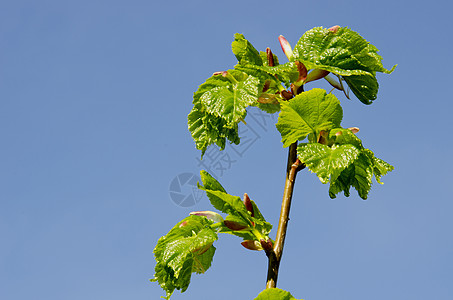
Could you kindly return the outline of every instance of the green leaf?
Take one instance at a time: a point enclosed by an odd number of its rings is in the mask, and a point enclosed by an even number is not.
[[[199,185],[198,187],[206,192],[209,199],[212,205],[217,209],[229,215],[240,218],[249,225],[252,225],[251,217],[244,204],[240,197],[236,196],[229,195],[217,180],[213,177],[206,171],[202,170],[200,174],[203,184],[203,186]]]
[[[371,74],[365,74],[361,75],[344,76],[343,78],[351,89],[357,98],[363,103],[368,105],[372,103],[372,101],[376,99],[379,86],[375,75]]]
[[[235,144],[239,144],[240,140],[238,133],[238,128],[237,124],[232,128],[228,127],[226,121],[206,112],[200,104],[196,104],[188,116],[188,126],[192,136],[196,144],[196,148],[202,151],[202,156],[209,145],[216,144],[223,150],[226,144],[226,139]]]
[[[248,64],[250,65],[236,65],[234,69],[240,71],[259,80],[258,91],[258,97],[257,101],[253,105],[258,107],[264,111],[268,113],[274,113],[280,111],[280,106],[279,102],[282,98],[280,94],[280,89],[283,89],[281,83],[284,79],[279,80],[276,76],[272,74],[267,72],[260,67]],[[266,90],[262,90],[265,85],[267,88]],[[287,85],[289,86],[289,81],[287,81]]]
[[[275,76],[272,75],[262,70],[261,70],[259,66],[251,65],[252,64],[242,65],[239,64],[234,67],[234,69],[254,78],[258,80],[259,81],[258,88],[258,92],[261,92],[264,85],[266,81],[270,81],[272,86],[275,86],[280,83]]]
[[[340,173],[354,162],[361,151],[352,145],[345,145],[329,147],[329,146],[316,143],[311,143],[309,144],[305,143],[299,145],[297,149],[299,160],[309,168],[311,172],[316,173],[323,184],[327,183],[331,178],[334,179],[340,175]]]
[[[281,112],[276,125],[282,137],[283,146],[287,147],[291,144],[299,140],[303,140],[310,134],[317,137],[321,130],[329,130],[335,127],[339,127],[343,113],[340,103],[334,95],[328,94],[322,89],[314,89],[302,93],[290,100],[281,102]]]
[[[201,170],[200,172],[200,176],[204,186],[204,189],[206,189],[214,191],[220,191],[224,193],[226,193],[226,191],[220,183],[211,175],[206,171],[205,170]]]
[[[280,111],[281,108],[279,103],[278,102],[276,103],[258,103],[256,106],[262,110],[268,113],[272,114]]]
[[[288,88],[291,82],[297,80],[299,73],[298,75],[297,67],[294,62],[289,62],[282,65],[273,66],[273,67],[267,65],[259,66],[255,65],[237,66],[234,68],[249,74],[266,79],[274,80],[277,82],[283,82]]]
[[[383,67],[382,62],[382,57],[377,54],[378,49],[363,38],[357,33],[346,27],[340,27],[336,33],[322,27],[317,27],[308,31],[303,35],[295,46],[293,51],[295,60],[299,60],[305,64],[308,69],[322,69],[344,76],[368,74],[373,74],[376,72],[391,73],[396,66],[389,70]]]
[[[329,194],[331,198],[335,198],[335,194],[336,194],[344,190],[344,194],[347,198],[350,194],[349,190],[350,186],[354,187],[358,192],[360,197],[365,200],[366,199],[371,188],[373,171],[371,163],[369,158],[365,154],[361,153],[352,165],[351,165],[345,170],[336,178],[332,180],[329,190]]]
[[[330,130],[329,135],[329,140],[332,144],[339,145],[350,144],[354,146],[358,149],[363,149],[362,142],[350,129],[339,128],[335,128]]]
[[[358,157],[348,168],[342,171],[338,177],[331,180],[329,191],[330,198],[335,198],[338,193],[343,191],[345,196],[349,197],[350,193],[349,190],[351,186],[355,188],[362,199],[366,200],[372,184],[372,180],[373,174],[378,183],[383,184],[380,180],[381,177],[394,169],[391,165],[380,159],[376,158],[371,150],[363,148]]]
[[[192,273],[204,273],[210,266],[215,250],[213,243],[217,238],[217,234],[210,226],[213,222],[204,217],[196,216],[189,216],[177,224],[164,236],[160,238],[153,252],[157,263],[155,267],[155,273],[154,278],[150,281],[158,281],[159,285],[166,291],[166,299],[169,299],[175,289],[180,290],[183,292],[188,288]]]
[[[259,65],[259,66],[263,65],[263,61],[259,53],[248,40],[245,39],[244,35],[237,33],[234,36],[234,40],[232,43],[232,50],[234,54],[238,60],[240,64],[248,64]]]
[[[296,64],[293,62],[288,62],[284,64],[272,67],[270,66],[254,66],[254,68],[262,71],[277,78],[282,82],[285,83],[286,87],[289,88],[291,83],[297,80],[299,75]]]
[[[262,291],[254,300],[298,300],[292,296],[289,292],[278,288],[270,288]]]
[[[390,71],[382,66],[382,57],[377,53],[378,49],[363,38],[357,33],[346,27],[341,27],[335,33],[325,28],[318,27],[306,32],[301,38],[296,45],[294,51],[295,60],[299,60],[305,64],[308,69],[322,69],[342,76],[358,99],[365,104],[370,104],[377,98],[378,84],[375,75],[376,71],[391,74],[396,66],[395,64]]]
[[[239,144],[240,140],[238,133],[238,125],[239,121],[245,118],[246,112],[245,108],[250,105],[256,104],[259,80],[242,72],[230,70],[227,77],[220,75],[214,75],[201,85],[194,94],[193,101],[194,106],[188,117],[188,126],[192,136],[196,144],[197,149],[202,150],[202,156],[210,144],[217,144],[223,150],[225,147],[227,138],[231,143]]]
[[[217,209],[225,213],[240,217],[250,225],[251,223],[248,217],[248,213],[243,203],[239,197],[230,195],[224,192],[219,191],[215,191],[207,189],[203,186],[198,187],[206,192],[208,197],[212,205]]]
[[[380,159],[375,157],[373,152],[372,151],[368,149],[364,149],[364,153],[369,157],[373,166],[373,173],[377,182],[380,184],[383,184],[380,179],[382,176],[395,169],[394,168],[394,167],[388,163]]]
[[[225,120],[228,127],[233,127],[240,121],[244,119],[247,113],[245,108],[257,102],[258,96],[258,89],[260,82],[258,79],[252,76],[236,70],[228,70],[228,76],[229,82],[225,82],[203,93],[200,98],[201,103],[205,106],[207,112]]]
[[[232,230],[225,226],[221,229],[221,232],[230,233],[241,237],[245,240],[259,240],[263,237],[267,241],[272,225],[265,220],[254,201],[250,200],[254,211],[254,217],[247,209],[240,197],[229,195],[217,180],[207,172],[203,170],[200,173],[203,184],[203,186],[199,185],[199,188],[205,191],[212,205],[217,209],[229,215],[224,220],[234,221],[240,224],[246,224],[249,229],[236,231],[237,230]]]

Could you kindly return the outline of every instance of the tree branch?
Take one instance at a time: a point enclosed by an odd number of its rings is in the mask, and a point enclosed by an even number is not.
[[[268,260],[268,271],[266,288],[275,288],[276,286],[278,276],[278,272],[283,250],[286,234],[293,191],[297,172],[301,170],[306,166],[297,159],[297,141],[289,146],[287,169],[285,185],[277,234],[274,246],[272,250],[267,252]]]

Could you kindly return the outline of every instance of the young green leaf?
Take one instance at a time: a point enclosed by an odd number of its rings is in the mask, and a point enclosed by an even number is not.
[[[269,288],[264,290],[253,300],[298,300],[292,296],[289,292],[278,288]]]
[[[237,124],[231,128],[227,125],[226,121],[213,115],[208,113],[202,106],[202,105],[197,102],[188,116],[188,126],[192,136],[196,144],[196,148],[202,151],[202,156],[203,156],[208,146],[212,144],[216,144],[223,150],[226,144],[226,139],[235,144],[239,144],[240,140],[238,133],[238,128]]]
[[[366,200],[369,192],[371,188],[373,172],[373,167],[370,160],[367,155],[360,153],[357,159],[346,169],[338,176],[336,178],[332,178],[329,190],[329,194],[331,198],[335,198],[337,193],[344,191],[344,194],[347,198],[350,194],[349,190],[351,186],[357,190],[359,195],[362,199]]]
[[[188,126],[194,140],[195,140],[197,149],[202,150],[202,156],[210,144],[217,144],[223,150],[226,144],[226,139],[235,144],[239,144],[240,140],[238,133],[238,124],[246,115],[246,107],[250,105],[257,105],[258,91],[260,84],[259,80],[240,71],[233,70],[223,73],[226,75],[214,75],[198,88],[197,92],[194,93],[193,102],[194,106],[188,117]]]
[[[233,215],[239,217],[247,223],[251,225],[251,221],[249,219],[249,213],[246,208],[240,197],[227,194],[226,192],[217,180],[216,180],[207,172],[202,170],[200,173],[203,184],[203,186],[199,185],[199,188],[206,191],[208,197],[211,203],[214,207],[222,212]]]
[[[368,105],[372,103],[372,101],[376,99],[379,86],[375,75],[371,74],[361,74],[363,75],[358,75],[344,76],[343,78],[356,96],[361,102]]]
[[[201,170],[200,172],[200,176],[204,186],[203,188],[206,189],[214,191],[220,191],[224,193],[226,193],[226,191],[220,183],[211,175],[206,171],[205,170]]]
[[[327,94],[323,89],[313,89],[309,91],[301,93],[291,100],[281,102],[281,112],[276,125],[282,137],[283,146],[287,147],[291,144],[299,140],[303,140],[310,134],[317,137],[322,129],[326,131],[339,126],[342,119],[343,112],[339,101],[333,94]]]
[[[200,101],[205,107],[207,112],[226,121],[228,127],[233,127],[240,121],[244,119],[247,113],[246,108],[256,102],[258,98],[258,94],[260,83],[258,79],[252,76],[236,70],[229,70],[227,73],[228,82],[223,80],[222,84],[205,91],[200,97]]]
[[[321,69],[344,76],[367,74],[373,74],[376,72],[391,73],[396,66],[389,70],[383,67],[382,62],[382,57],[377,54],[378,49],[363,38],[357,33],[346,27],[340,27],[334,32],[322,27],[316,27],[306,32],[300,39],[294,48],[294,59],[302,61],[309,69]]]
[[[306,32],[295,46],[294,53],[295,60],[302,61],[309,69],[322,69],[342,76],[358,99],[365,104],[370,104],[377,98],[378,84],[374,74],[377,72],[381,72],[389,74],[395,69],[396,65],[390,70],[383,67],[382,62],[382,57],[377,54],[378,49],[364,39],[357,33],[346,27],[338,27],[334,30],[318,27]]]
[[[205,191],[212,205],[217,209],[228,214],[225,220],[225,227],[220,230],[223,232],[233,234],[241,237],[245,240],[258,240],[263,239],[267,240],[271,229],[272,229],[272,225],[265,220],[254,201],[250,200],[253,210],[253,218],[251,213],[247,208],[243,201],[238,197],[227,194],[225,190],[218,181],[205,171],[201,171],[200,173],[203,184],[203,186],[199,185],[199,188]]]
[[[259,53],[248,40],[245,39],[244,35],[237,33],[234,36],[234,40],[232,43],[232,50],[237,59],[240,64],[251,64],[261,66],[263,65],[263,61]]]
[[[335,128],[330,131],[327,141],[327,145],[317,144],[319,143],[301,144],[298,147],[298,157],[312,172],[316,173],[322,183],[326,183],[330,181],[329,194],[331,198],[335,198],[339,192],[343,192],[347,198],[350,194],[350,186],[354,187],[358,192],[361,199],[366,199],[371,188],[373,173],[377,182],[382,183],[379,179],[393,169],[393,166],[375,157],[372,151],[363,147],[361,140],[349,129]]]
[[[292,82],[296,81],[299,75],[296,64],[293,62],[287,62],[287,63],[280,65],[272,67],[270,66],[254,66],[253,68],[264,72],[267,74],[274,76],[274,78],[278,78],[278,80],[282,82],[288,87],[290,87],[291,82]]]
[[[204,217],[192,215],[184,219],[172,228],[168,234],[160,238],[153,252],[157,261],[154,278],[150,281],[158,281],[159,285],[166,291],[166,299],[169,299],[175,289],[180,290],[183,292],[189,287],[192,272],[203,273],[210,267],[215,250],[213,243],[217,238],[217,234],[210,226],[213,222]]]
[[[340,145],[350,144],[354,146],[359,150],[363,149],[362,142],[350,129],[339,128],[335,128],[330,130],[329,135],[329,139],[330,143],[329,146],[331,146],[331,144]]]
[[[360,152],[357,148],[352,145],[345,145],[329,147],[329,146],[316,143],[303,143],[298,146],[297,151],[299,160],[303,163],[314,173],[316,173],[322,183],[327,183],[331,178],[334,179],[339,176],[341,172],[353,163],[357,158]]]
[[[373,173],[377,182],[380,184],[383,184],[380,179],[381,177],[394,169],[394,167],[388,163],[380,159],[375,157],[373,152],[372,151],[368,149],[364,149],[363,151],[365,155],[369,158],[373,166]]]

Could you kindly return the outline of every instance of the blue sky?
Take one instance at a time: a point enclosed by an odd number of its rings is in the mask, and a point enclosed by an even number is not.
[[[197,174],[201,168],[197,160],[200,156],[187,130],[186,117],[190,110],[192,92],[214,72],[230,68],[236,63],[230,47],[235,32],[243,33],[259,51],[269,47],[284,61],[277,38],[282,33],[293,46],[305,31],[317,26],[349,26],[379,48],[386,68],[399,64],[392,75],[379,75],[380,89],[377,100],[370,106],[362,105],[357,99],[347,100],[338,93],[344,109],[343,125],[360,127],[359,138],[379,157],[393,164],[397,169],[383,178],[385,186],[374,185],[367,201],[360,200],[355,192],[348,198],[329,199],[326,186],[306,170],[298,175],[278,286],[305,300],[451,299],[453,278],[452,199],[452,140],[449,133],[453,103],[450,88],[452,80],[451,3],[440,1],[275,1],[19,1],[0,1],[0,298],[9,300],[30,299],[111,299],[157,299],[164,294],[158,285],[150,282],[155,264],[152,252],[158,238],[191,211],[212,209],[205,196],[192,207],[177,206],[169,196],[170,183],[181,173]],[[257,202],[266,218],[276,226],[283,187],[286,152],[270,119],[263,127],[249,117],[255,136],[254,143],[239,155],[230,147],[226,151],[235,161],[221,174],[220,181],[231,194],[240,195],[246,192]],[[212,267],[206,274],[194,276],[186,293],[175,292],[173,299],[253,299],[265,285],[267,262],[264,253],[245,250],[234,237],[221,235]]]

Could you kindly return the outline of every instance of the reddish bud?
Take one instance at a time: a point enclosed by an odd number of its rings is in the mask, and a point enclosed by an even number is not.
[[[218,72],[214,72],[213,75],[213,76],[220,75],[221,75],[225,72],[227,71],[216,71]]]
[[[278,101],[276,95],[272,94],[264,93],[262,93],[259,97],[257,101],[260,103],[265,104],[278,104]]]
[[[331,28],[327,29],[333,33],[335,33],[339,30],[340,26],[338,25],[334,25],[336,26],[329,27]]]
[[[260,242],[252,240],[246,240],[242,242],[241,241],[241,245],[246,248],[250,250],[253,250],[258,251],[263,250],[263,247],[262,247]]]
[[[273,244],[271,240],[269,238],[266,242],[263,238],[262,240],[261,238],[260,243],[262,247],[266,252],[274,250],[273,249]]]
[[[342,135],[342,131],[339,131],[335,133],[335,136],[341,136]]]
[[[272,67],[276,65],[275,64],[273,54],[270,48],[266,48],[266,53],[268,61],[268,65]]]
[[[266,80],[263,87],[262,92],[265,92],[269,89],[270,85],[270,81],[268,80]]]
[[[209,211],[197,211],[195,212],[191,212],[190,215],[194,215],[206,217],[206,218],[215,222],[216,223],[223,221],[223,217],[219,214],[215,212]]]
[[[225,220],[224,223],[225,226],[230,229],[234,231],[238,231],[243,230],[249,227],[247,226],[249,225],[242,223],[241,223],[234,221],[229,220]]]
[[[188,221],[184,221],[178,226],[181,228],[187,225],[188,223]]]
[[[282,49],[286,56],[287,56],[288,60],[292,61],[293,59],[293,52],[291,47],[289,43],[284,36],[280,35],[279,38],[278,37]]]
[[[327,132],[323,130],[321,130],[319,135],[318,142],[318,143],[326,145],[327,143],[328,132]]]
[[[281,96],[285,99],[288,100],[292,98],[293,96],[294,95],[290,92],[286,90],[284,90],[281,92]]]
[[[357,127],[351,127],[347,129],[351,130],[355,135],[358,131],[359,133],[359,128]]]
[[[247,210],[247,211],[251,212],[251,216],[254,217],[254,215],[253,206],[251,201],[247,193],[244,193],[244,198],[243,196],[244,200],[243,201],[245,206]]]
[[[308,71],[307,70],[306,66],[302,63],[298,61],[295,62],[295,63],[297,67],[299,75],[297,82],[304,82],[306,80]]]

